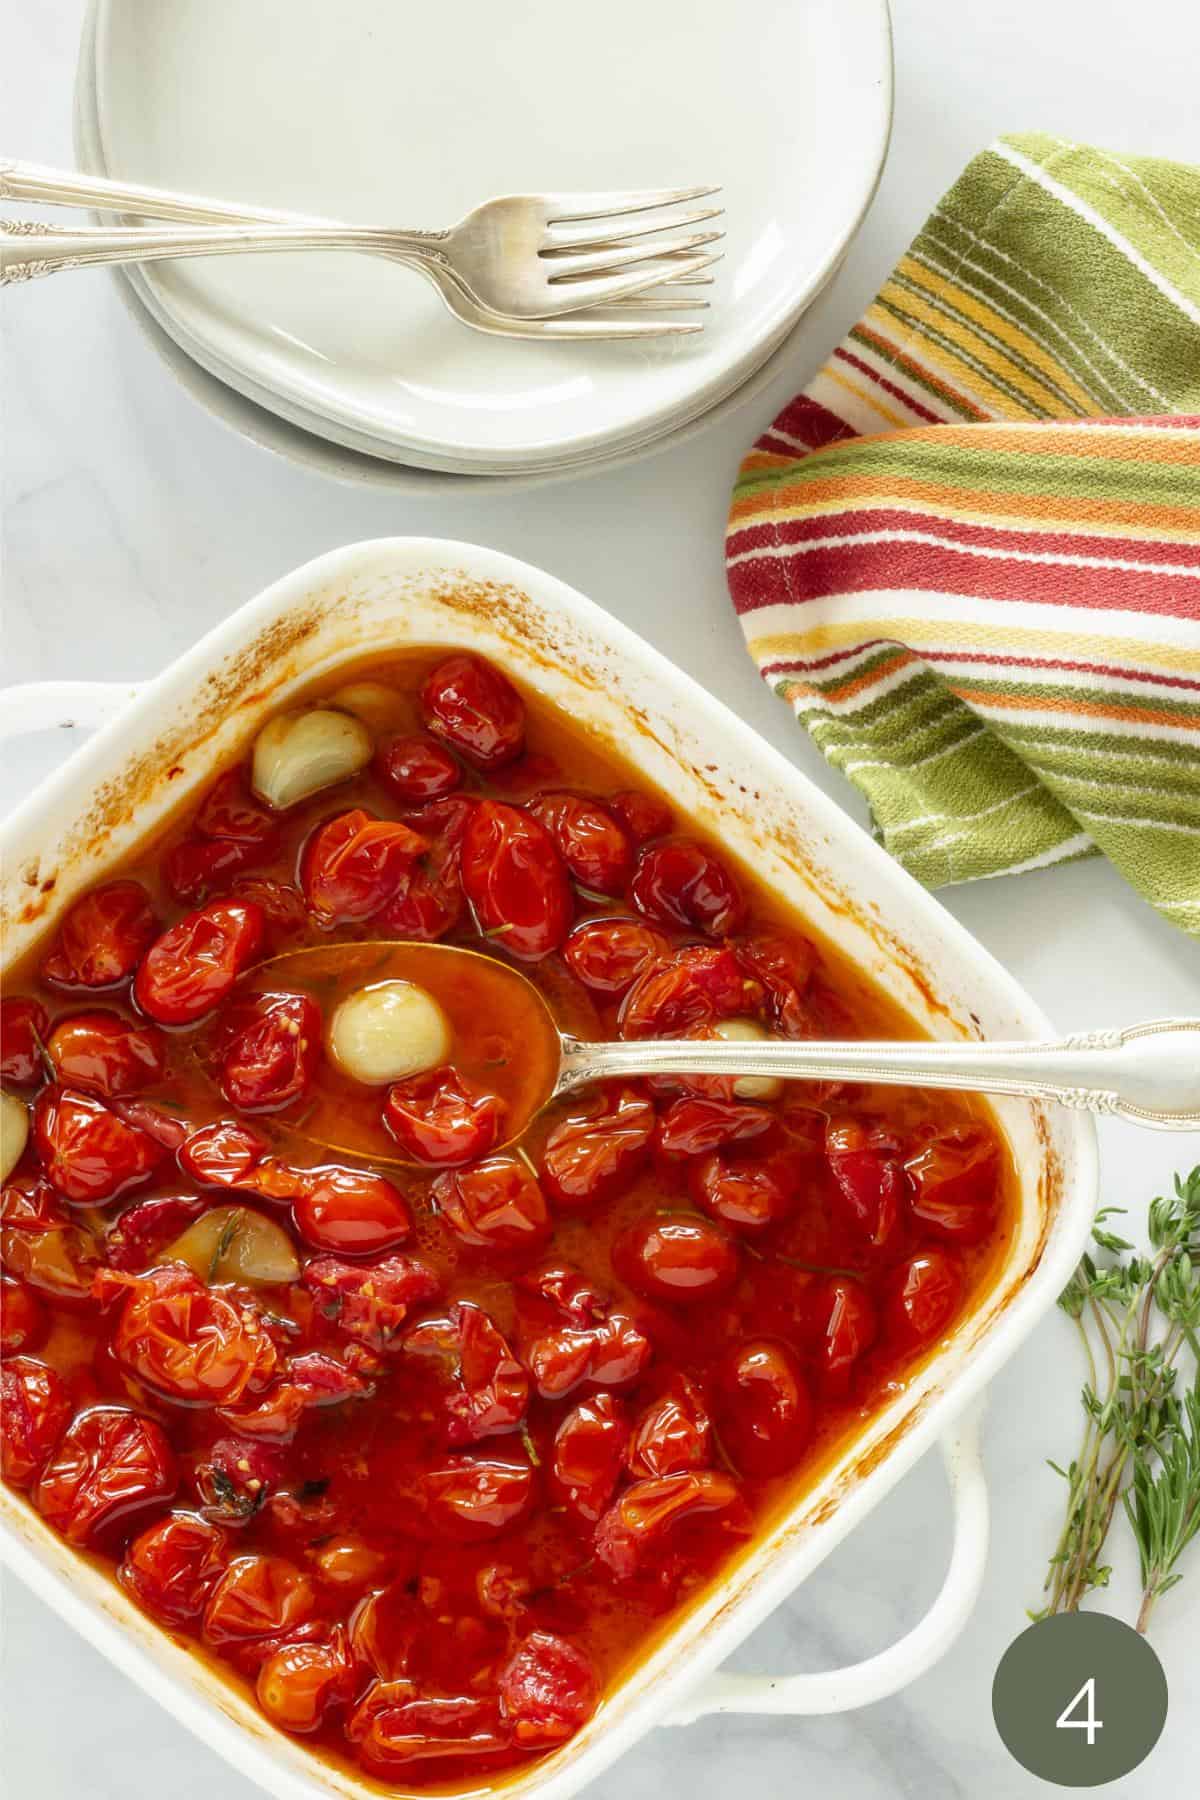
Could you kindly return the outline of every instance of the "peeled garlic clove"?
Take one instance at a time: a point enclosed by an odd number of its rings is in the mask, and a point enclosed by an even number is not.
[[[373,748],[372,736],[361,720],[345,712],[322,708],[283,714],[267,722],[254,742],[252,765],[252,788],[272,808],[283,810],[321,790],[357,774],[370,760]]]
[[[373,733],[380,733],[399,729],[408,721],[409,713],[404,697],[395,689],[377,681],[360,681],[345,684],[326,697],[326,705],[353,715],[366,724]]]
[[[209,1283],[234,1282],[254,1286],[275,1286],[297,1281],[300,1273],[299,1259],[288,1235],[279,1224],[243,1206],[216,1207],[191,1224],[162,1254],[162,1260],[184,1262],[201,1280]]]
[[[423,988],[402,980],[385,980],[351,993],[337,1008],[329,1025],[328,1042],[333,1059],[346,1075],[366,1085],[383,1085],[441,1066],[449,1060],[453,1041],[449,1024],[438,1002]]]
[[[18,1162],[25,1148],[29,1132],[29,1116],[27,1107],[19,1098],[6,1092],[0,1092],[0,1182],[6,1181]]]
[[[746,1076],[737,1079],[732,1090],[736,1098],[752,1101],[773,1101],[783,1092],[783,1081],[780,1077]],[[747,1018],[735,1018],[721,1022],[714,1027],[715,1035],[729,1042],[754,1042],[769,1041],[770,1034],[754,1020]]]

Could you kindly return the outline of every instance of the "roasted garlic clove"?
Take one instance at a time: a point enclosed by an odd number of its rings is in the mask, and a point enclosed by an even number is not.
[[[777,1099],[783,1091],[783,1081],[780,1077],[746,1076],[737,1079],[732,1092],[737,1098],[752,1101],[771,1101]],[[770,1035],[760,1024],[749,1018],[734,1018],[720,1022],[713,1028],[715,1035],[729,1042],[746,1042],[769,1041]]]
[[[254,1286],[276,1286],[299,1280],[300,1262],[289,1236],[279,1224],[248,1208],[230,1205],[214,1208],[190,1225],[163,1253],[163,1261],[183,1262],[201,1279],[211,1284],[233,1282]]]
[[[329,1025],[328,1042],[333,1059],[345,1074],[366,1085],[382,1085],[436,1068],[450,1060],[453,1040],[449,1024],[439,1004],[425,989],[404,980],[385,980],[351,993],[337,1008]]]
[[[27,1143],[29,1132],[29,1114],[26,1105],[15,1095],[0,1091],[0,1182],[6,1181],[19,1161]]]
[[[274,809],[284,810],[316,792],[356,775],[369,762],[373,748],[372,736],[362,720],[342,711],[320,708],[282,714],[267,722],[254,742],[252,764],[253,790]]]
[[[326,697],[326,704],[358,718],[375,734],[403,729],[411,718],[411,707],[397,689],[380,682],[364,680],[345,684]]]

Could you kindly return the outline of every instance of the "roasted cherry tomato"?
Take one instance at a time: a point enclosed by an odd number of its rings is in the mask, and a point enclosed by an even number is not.
[[[468,1084],[453,1067],[441,1067],[390,1085],[383,1104],[383,1123],[397,1142],[412,1158],[427,1164],[449,1167],[469,1163],[486,1154],[498,1140],[505,1112],[503,1101]]]
[[[757,996],[731,949],[694,946],[678,952],[669,960],[653,963],[629,989],[621,1009],[620,1028],[622,1037],[675,1036],[753,1010],[752,1000]]]
[[[419,735],[392,735],[382,740],[376,750],[373,766],[382,784],[402,806],[414,807],[445,798],[462,785],[463,775],[458,762],[443,745],[427,736]]]
[[[820,1352],[822,1369],[828,1387],[836,1394],[847,1390],[853,1377],[857,1362],[876,1340],[879,1328],[876,1308],[866,1287],[859,1280],[837,1277],[822,1284],[815,1297],[819,1316],[824,1320]]]
[[[701,1096],[684,1096],[674,1101],[661,1115],[655,1137],[655,1149],[668,1159],[701,1156],[736,1145],[757,1144],[778,1132],[776,1116],[764,1107],[740,1102],[715,1100]]]
[[[662,1213],[641,1219],[626,1229],[613,1247],[613,1265],[635,1290],[651,1299],[682,1305],[698,1305],[728,1290],[738,1278],[739,1260],[736,1244],[715,1225],[706,1220]]]
[[[574,928],[564,943],[563,956],[572,973],[593,995],[619,1000],[647,969],[670,956],[670,942],[660,930],[640,920],[619,917],[590,920]]]
[[[310,995],[293,992],[259,994],[236,1009],[228,1022],[230,1034],[222,1058],[219,1085],[229,1104],[242,1111],[276,1111],[302,1097],[312,1085],[321,1053],[322,1021],[319,1006]]]
[[[411,824],[427,842],[428,849],[406,872],[376,920],[379,931],[388,935],[427,941],[441,937],[458,924],[465,907],[461,878],[461,850],[463,835],[476,802],[461,796],[452,796],[444,801],[432,802],[409,816]]]
[[[233,900],[256,903],[264,914],[270,943],[285,941],[304,934],[310,927],[310,918],[299,889],[289,883],[266,877],[251,877],[235,882],[229,895]]]
[[[590,1660],[573,1644],[556,1634],[536,1629],[524,1639],[498,1674],[501,1712],[512,1730],[514,1743],[522,1749],[543,1749],[568,1740],[591,1716],[598,1700],[599,1682]]]
[[[229,1189],[246,1184],[253,1171],[267,1154],[268,1146],[265,1139],[252,1129],[234,1121],[221,1121],[200,1127],[189,1133],[179,1153],[179,1161],[186,1173],[199,1183]]]
[[[45,1520],[73,1544],[94,1548],[129,1535],[145,1513],[163,1508],[172,1498],[177,1488],[177,1463],[164,1431],[155,1421],[121,1406],[94,1406],[78,1414],[63,1434],[34,1491],[34,1501]]]
[[[20,1282],[5,1275],[0,1277],[0,1350],[6,1356],[35,1349],[46,1335],[49,1323],[46,1310],[31,1289]]]
[[[150,1388],[170,1398],[221,1406],[240,1399],[245,1392],[263,1387],[276,1369],[277,1348],[254,1311],[201,1282],[183,1264],[171,1263],[137,1276],[106,1270],[96,1277],[95,1293],[104,1302],[119,1300],[122,1304],[111,1345],[117,1359]]]
[[[598,801],[571,793],[547,793],[530,800],[527,810],[548,830],[573,880],[584,889],[610,898],[623,895],[633,870],[634,848],[627,831],[608,808]]]
[[[689,1190],[695,1206],[735,1232],[753,1234],[780,1222],[792,1212],[798,1195],[798,1176],[795,1163],[786,1153],[768,1157],[714,1152],[694,1159],[689,1168]]]
[[[717,1401],[721,1436],[735,1467],[745,1475],[764,1477],[783,1473],[796,1465],[812,1438],[814,1410],[797,1358],[785,1343],[757,1337],[743,1342],[725,1354],[717,1373]]]
[[[91,1011],[71,1015],[58,1021],[45,1044],[59,1081],[70,1087],[107,1098],[122,1096],[162,1082],[166,1066],[166,1043],[162,1033],[150,1024],[135,1025],[109,1011]]]
[[[148,1527],[128,1546],[116,1576],[122,1587],[148,1614],[173,1626],[193,1626],[201,1617],[212,1590],[229,1561],[230,1540],[226,1532],[201,1515],[179,1511]]]
[[[457,1542],[475,1542],[512,1529],[531,1509],[534,1493],[534,1473],[527,1460],[490,1455],[456,1455],[421,1474],[416,1485],[429,1527],[439,1536]]]
[[[71,1221],[49,1182],[41,1181],[29,1192],[10,1183],[0,1195],[0,1247],[7,1272],[64,1305],[78,1305],[90,1299],[93,1280],[101,1261],[99,1244],[91,1231]]]
[[[0,1079],[9,1084],[26,1085],[42,1080],[45,1073],[42,1046],[46,1045],[49,1034],[49,1020],[45,1009],[36,1001],[26,997],[14,996],[0,999]]]
[[[278,1728],[300,1734],[312,1733],[322,1724],[331,1707],[353,1700],[360,1683],[342,1628],[336,1627],[325,1642],[285,1643],[270,1653],[260,1667],[255,1692],[263,1712]]]
[[[437,665],[424,682],[419,696],[426,729],[479,769],[492,770],[514,760],[524,748],[525,707],[517,691],[499,670],[478,656],[457,653]]]
[[[460,1242],[472,1247],[506,1253],[536,1250],[549,1237],[551,1228],[545,1197],[526,1164],[516,1157],[496,1156],[436,1178],[430,1195],[438,1212]]]
[[[194,1460],[191,1482],[208,1518],[239,1526],[261,1510],[272,1494],[284,1482],[286,1465],[283,1451],[278,1444],[241,1435],[229,1435],[215,1440]]]
[[[626,1465],[631,1475],[638,1479],[664,1476],[707,1466],[712,1460],[711,1424],[704,1400],[695,1383],[683,1373],[677,1372],[669,1378],[659,1397],[643,1410],[636,1421],[625,1454]]]
[[[448,1444],[461,1445],[514,1429],[525,1415],[529,1391],[526,1375],[491,1317],[475,1303],[464,1301],[450,1307],[445,1317],[424,1320],[405,1334],[404,1354],[426,1370],[438,1388]]]
[[[350,1647],[359,1666],[388,1682],[420,1679],[425,1673],[428,1659],[429,1621],[413,1592],[414,1583],[395,1581],[367,1595],[351,1616],[349,1629]]]
[[[893,1250],[901,1232],[901,1207],[904,1191],[903,1175],[893,1141],[853,1117],[830,1120],[826,1136],[826,1148],[830,1169],[849,1215],[859,1233],[873,1251]]]
[[[125,981],[133,974],[159,928],[146,890],[133,880],[111,882],[91,891],[70,907],[61,925],[54,947],[42,966],[43,979],[61,987],[110,988]]]
[[[220,1408],[219,1417],[239,1433],[255,1440],[266,1439],[286,1442],[293,1438],[305,1414],[313,1408],[335,1405],[354,1398],[369,1397],[374,1391],[372,1383],[323,1351],[311,1351],[289,1359],[284,1373],[260,1394]]]
[[[139,1273],[153,1265],[159,1258],[160,1253],[211,1207],[212,1199],[192,1195],[157,1196],[134,1202],[125,1209],[110,1228],[104,1240],[104,1257],[109,1266],[122,1272]]]
[[[653,1356],[650,1342],[623,1311],[616,1309],[580,1274],[565,1264],[554,1264],[521,1279],[517,1284],[521,1355],[540,1395],[547,1399],[559,1399],[586,1381],[601,1387],[622,1387],[639,1379]]]
[[[889,1278],[890,1289],[885,1316],[890,1332],[902,1342],[925,1343],[942,1333],[957,1310],[961,1295],[961,1275],[953,1257],[946,1252],[935,1249],[909,1258],[892,1271]]]
[[[203,1634],[206,1641],[215,1647],[278,1639],[307,1624],[317,1611],[315,1590],[311,1579],[292,1562],[281,1556],[252,1554],[236,1557],[220,1578],[208,1600],[203,1617]]]
[[[240,973],[259,953],[266,922],[260,907],[251,902],[214,902],[187,915],[158,937],[147,951],[135,978],[134,994],[140,1009],[161,1024],[174,1025],[192,1023],[214,1010],[227,997]]]
[[[163,878],[175,897],[188,904],[199,905],[213,889],[226,883],[233,875],[269,857],[278,845],[279,831],[277,819],[249,793],[240,770],[232,770],[219,778],[194,817],[190,834],[174,846],[163,859]]]
[[[741,928],[745,914],[745,903],[734,877],[716,855],[692,839],[675,839],[644,849],[638,859],[631,890],[634,903],[646,916],[667,924],[697,930],[713,938],[727,937]]]
[[[412,1218],[407,1202],[396,1185],[386,1178],[367,1170],[329,1166],[295,1172],[300,1188],[292,1204],[297,1231],[313,1247],[349,1256],[374,1255],[401,1244],[412,1234]]]
[[[95,1098],[56,1085],[42,1090],[34,1106],[33,1137],[45,1174],[56,1190],[71,1202],[93,1204],[113,1198],[152,1174],[164,1157],[164,1147],[148,1133],[125,1122],[116,1112]]]
[[[550,1482],[562,1503],[586,1523],[595,1524],[610,1501],[622,1470],[625,1448],[629,1438],[629,1425],[620,1401],[607,1392],[600,1392],[580,1402],[561,1420],[555,1435],[550,1466]]]
[[[438,1298],[441,1284],[432,1272],[414,1259],[396,1255],[369,1266],[346,1263],[332,1257],[320,1257],[306,1264],[301,1278],[323,1312],[347,1335],[375,1349],[388,1349],[413,1308]]]
[[[995,1140],[979,1128],[966,1126],[939,1133],[903,1164],[911,1184],[910,1212],[920,1225],[949,1241],[967,1244],[980,1241],[990,1229],[998,1199],[999,1152]]]
[[[55,1448],[73,1412],[70,1394],[62,1379],[52,1368],[27,1356],[13,1356],[0,1366],[0,1472],[5,1480],[18,1487],[27,1487],[32,1483]]]
[[[594,1540],[596,1558],[619,1579],[634,1577],[645,1562],[662,1556],[677,1526],[685,1522],[711,1516],[729,1534],[746,1535],[750,1527],[749,1510],[735,1481],[728,1475],[710,1470],[690,1470],[663,1477],[636,1481],[622,1493],[601,1519]]]
[[[399,821],[379,819],[359,807],[335,816],[316,829],[304,847],[300,868],[300,882],[309,911],[323,928],[368,921],[384,908],[426,845],[425,839]]]
[[[465,1696],[423,1699],[413,1698],[411,1684],[375,1682],[368,1690],[347,1725],[347,1734],[368,1770],[384,1777],[418,1763],[496,1756],[513,1741],[495,1700]]]
[[[520,960],[537,960],[561,946],[571,923],[573,904],[567,870],[548,832],[535,818],[503,803],[485,799],[473,808],[463,837],[461,866],[463,887],[482,932],[502,945],[504,953]]]
[[[554,1126],[547,1139],[543,1155],[543,1175],[550,1194],[563,1208],[574,1209],[587,1208],[612,1198],[631,1183],[643,1165],[655,1122],[653,1107],[630,1088],[604,1094],[583,1111],[567,1115]]]
[[[761,986],[763,994],[762,1011],[771,1027],[785,1036],[796,1038],[812,1034],[810,1016],[804,1005],[804,997],[818,963],[816,948],[806,939],[796,934],[759,933],[740,939],[732,947],[748,977]]]
[[[635,790],[622,790],[608,797],[606,804],[622,823],[637,847],[652,839],[666,835],[671,830],[672,816],[669,809],[660,798]]]

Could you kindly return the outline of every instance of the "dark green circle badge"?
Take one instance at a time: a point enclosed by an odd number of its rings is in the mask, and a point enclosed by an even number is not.
[[[1016,1638],[1002,1657],[993,1682],[992,1703],[995,1724],[1007,1749],[1026,1769],[1045,1780],[1069,1787],[1099,1786],[1125,1776],[1142,1762],[1157,1743],[1167,1716],[1167,1681],[1156,1653],[1144,1637],[1118,1619],[1098,1613],[1080,1612],[1053,1616],[1033,1624]]]

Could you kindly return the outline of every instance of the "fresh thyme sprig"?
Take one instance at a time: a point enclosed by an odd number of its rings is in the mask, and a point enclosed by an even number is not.
[[[1081,1395],[1085,1419],[1081,1447],[1067,1469],[1051,1464],[1069,1485],[1064,1521],[1044,1585],[1046,1604],[1038,1616],[1077,1609],[1087,1592],[1107,1585],[1111,1570],[1101,1559],[1117,1509],[1122,1506],[1138,1548],[1144,1590],[1137,1626],[1144,1632],[1157,1599],[1181,1578],[1176,1565],[1200,1525],[1200,1269],[1200,1166],[1185,1179],[1176,1177],[1174,1196],[1154,1200],[1149,1213],[1150,1256],[1141,1255],[1106,1225],[1114,1209],[1100,1213],[1092,1231],[1095,1252],[1086,1252],[1058,1303],[1078,1327],[1088,1373]],[[1190,1366],[1190,1382],[1180,1394],[1181,1360]]]

